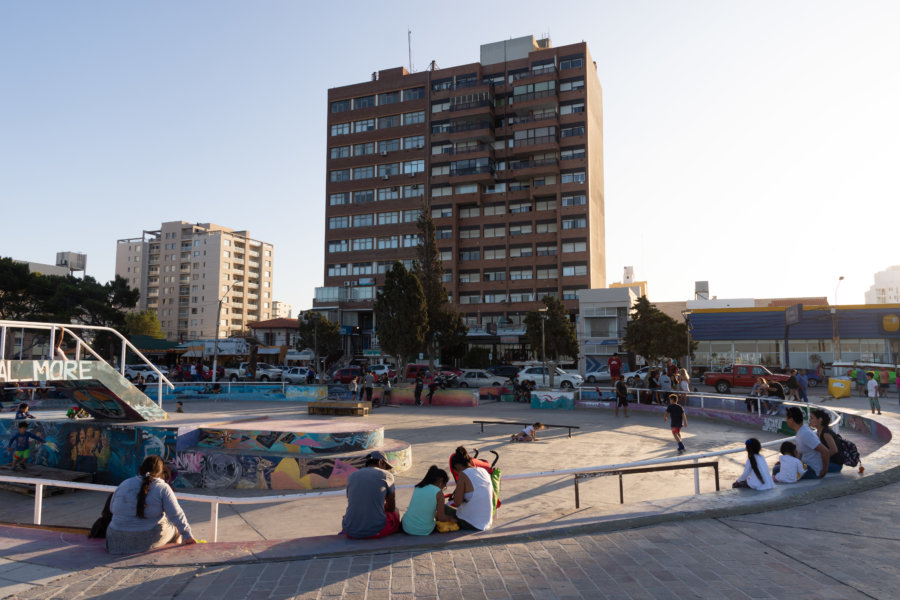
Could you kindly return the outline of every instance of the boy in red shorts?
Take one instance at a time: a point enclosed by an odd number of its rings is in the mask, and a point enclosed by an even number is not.
[[[672,393],[669,397],[669,404],[664,415],[664,422],[668,421],[671,414],[671,428],[672,434],[678,445],[678,453],[683,454],[685,450],[681,435],[681,431],[682,427],[686,427],[687,423],[686,415],[684,410],[677,402],[678,396]]]

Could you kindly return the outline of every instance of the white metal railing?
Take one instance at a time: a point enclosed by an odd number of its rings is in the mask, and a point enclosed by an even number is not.
[[[128,350],[132,351],[143,363],[149,366],[157,375],[157,404],[162,407],[163,383],[172,388],[172,384],[158,368],[120,333],[115,329],[103,326],[95,326],[79,324],[45,323],[36,322],[0,320],[0,359],[6,359],[7,333],[9,329],[21,331],[21,342],[19,346],[18,359],[21,360],[25,342],[24,330],[31,330],[49,331],[49,358],[58,358],[54,355],[59,349],[62,339],[57,343],[57,329],[61,337],[67,336],[75,341],[75,355],[74,360],[82,360],[82,352],[85,351],[99,361],[106,362],[81,336],[77,335],[75,331],[90,331],[110,333],[119,339],[121,343],[120,363],[119,372],[124,378],[125,372],[125,363]]]
[[[220,504],[233,505],[244,505],[278,503],[319,498],[345,496],[347,490],[342,489],[283,495],[252,497],[207,496],[176,491],[175,495],[179,500],[210,503],[210,541],[216,542],[218,535],[218,509]],[[637,467],[681,462],[689,460],[696,464],[703,459],[737,453],[745,451],[745,445],[736,448],[683,456],[595,466],[505,475],[503,480],[519,480],[554,477],[592,472],[613,471],[631,467]],[[47,486],[108,492],[113,492],[117,486],[0,475],[0,481],[30,485],[35,485],[34,525],[40,525],[42,517],[43,489]],[[835,427],[841,420],[839,413],[829,408],[811,404],[790,402],[790,404],[808,408],[821,408],[833,415],[830,425]],[[795,440],[794,436],[762,443],[763,448],[778,445],[786,441]],[[699,468],[694,468],[694,494],[700,494]],[[414,484],[396,486],[397,489],[412,489]]]
[[[699,391],[665,390],[628,387],[627,391],[635,393],[636,399],[641,393],[667,395],[676,394],[681,402],[685,399],[699,399],[701,408],[706,408],[705,399],[714,399],[725,400],[737,404],[752,399],[755,403],[755,411],[758,416],[765,416],[762,411],[762,402],[785,405],[788,401],[783,398],[775,396],[740,396]],[[612,398],[601,398],[600,401],[615,401],[615,388],[610,386],[590,386],[584,385],[578,388],[579,394],[584,390],[609,392],[613,394]],[[806,403],[796,403],[801,407],[810,405]],[[633,400],[635,404],[639,400]]]

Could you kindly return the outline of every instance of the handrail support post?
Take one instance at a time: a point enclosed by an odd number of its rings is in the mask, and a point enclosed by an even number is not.
[[[214,501],[210,505],[210,542],[217,543],[218,529],[218,513],[219,503]]]
[[[40,525],[42,520],[42,510],[43,492],[44,484],[40,483],[35,483],[35,500],[33,521],[35,525]]]
[[[700,493],[699,467],[695,466],[694,471],[694,491],[695,495],[699,495]],[[692,460],[695,465],[700,461],[696,458]]]

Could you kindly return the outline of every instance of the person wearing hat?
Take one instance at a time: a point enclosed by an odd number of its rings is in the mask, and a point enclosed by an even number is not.
[[[348,506],[342,521],[343,532],[350,538],[361,539],[381,538],[399,531],[401,522],[399,513],[396,508],[394,478],[391,472],[392,468],[384,454],[378,450],[367,454],[365,466],[350,474],[347,480],[347,490]]]

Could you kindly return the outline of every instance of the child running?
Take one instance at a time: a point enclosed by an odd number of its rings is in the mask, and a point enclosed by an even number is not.
[[[26,466],[30,453],[29,439],[34,439],[39,442],[44,442],[44,439],[31,433],[27,430],[28,426],[27,421],[20,421],[18,424],[18,433],[12,436],[8,445],[7,453],[13,452],[13,446],[15,446],[15,451],[12,466],[12,470],[16,470],[20,468],[26,471]]]
[[[536,441],[536,432],[545,428],[545,426],[540,422],[535,422],[535,423],[526,427],[518,434],[514,434],[511,438],[511,442],[527,442]]]
[[[672,434],[678,445],[678,454],[684,454],[685,448],[681,434],[681,429],[687,426],[687,421],[685,412],[683,408],[677,404],[677,395],[671,394],[669,397],[669,404],[664,415],[664,422],[668,421],[671,414],[671,428]]]
[[[750,488],[756,490],[762,490],[773,489],[775,485],[765,460],[760,454],[761,448],[761,442],[756,438],[750,438],[745,442],[748,458],[743,473],[733,485],[732,488]]]
[[[793,442],[787,441],[782,443],[780,449],[781,455],[779,460],[773,468],[774,480],[779,483],[795,483],[801,479],[807,473],[807,468],[799,458],[796,446]]]

